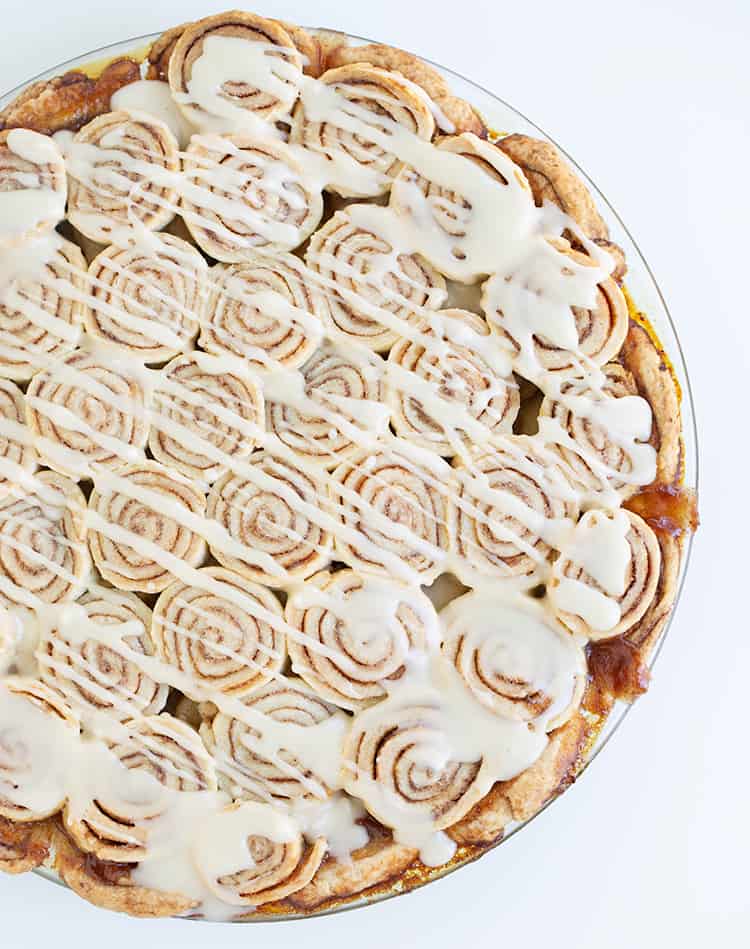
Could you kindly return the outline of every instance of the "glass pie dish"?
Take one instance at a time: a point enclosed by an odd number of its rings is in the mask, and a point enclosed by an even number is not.
[[[671,358],[671,366],[682,394],[681,406],[684,473],[684,487],[698,490],[698,458],[697,437],[689,379],[678,337],[667,307],[650,269],[625,225],[598,188],[570,156],[563,152],[591,191],[610,228],[612,239],[622,247],[629,263],[627,288],[639,311],[646,314],[662,345]],[[406,872],[396,887],[388,883],[362,896],[354,896],[324,909],[303,913],[275,914],[274,919],[305,918],[371,904],[411,890],[446,875],[498,846],[528,823],[531,819],[511,824],[497,843],[488,848],[462,847],[447,865],[425,872],[424,867],[413,874]],[[479,111],[489,128],[498,133],[511,132],[526,134],[548,141],[553,141],[531,121],[495,95],[452,71],[431,63],[450,83],[453,93],[469,102]],[[125,54],[139,60],[159,34],[137,37],[96,50],[55,66],[0,98],[0,108],[4,107],[32,82],[49,79],[70,70],[83,68],[95,72],[105,63]],[[625,718],[631,705],[619,701],[589,748],[577,773],[581,774],[599,753]],[[649,659],[652,665],[658,655],[666,634],[674,619],[689,561],[692,540],[689,536],[681,563],[678,595],[669,621]],[[352,44],[369,43],[367,39],[350,35],[339,34]],[[51,870],[40,868],[37,872],[56,882],[62,882]]]

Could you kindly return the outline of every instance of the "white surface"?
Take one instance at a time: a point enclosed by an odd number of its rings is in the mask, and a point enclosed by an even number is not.
[[[750,897],[747,867],[750,831],[746,802],[750,773],[745,727],[750,678],[750,640],[745,598],[748,581],[748,385],[750,381],[747,210],[750,3],[746,0],[624,0],[620,4],[589,0],[546,0],[517,4],[486,0],[378,0],[370,4],[348,0],[258,1],[258,12],[347,30],[404,46],[462,72],[513,103],[573,153],[625,218],[657,276],[681,335],[696,397],[702,461],[701,517],[687,588],[648,694],[581,782],[510,843],[446,880],[377,907],[323,919],[246,928],[173,921],[139,922],[104,913],[36,877],[0,878],[0,945],[9,949],[157,945],[164,947],[325,946],[557,946],[566,949],[674,946],[731,948],[750,945]],[[71,55],[231,6],[231,0],[129,0],[107,4],[97,0],[0,0],[4,27],[0,92]]]

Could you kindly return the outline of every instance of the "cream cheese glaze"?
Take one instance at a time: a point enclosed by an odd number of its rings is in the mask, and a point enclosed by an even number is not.
[[[77,350],[63,359],[41,340],[22,347],[35,375],[24,398],[30,425],[0,416],[0,438],[19,449],[0,453],[4,506],[33,493],[51,525],[67,516],[79,533],[32,523],[0,534],[0,593],[10,606],[0,617],[0,669],[30,671],[16,626],[38,631],[45,684],[9,677],[0,684],[0,807],[40,817],[65,803],[67,824],[76,827],[94,799],[156,802],[138,826],[139,862],[131,877],[143,886],[183,892],[204,915],[227,918],[286,892],[263,893],[253,875],[270,859],[298,880],[311,877],[326,852],[343,861],[368,839],[360,818],[368,811],[431,866],[449,861],[455,847],[444,833],[498,782],[511,779],[533,764],[579,703],[585,677],[584,634],[564,620],[573,613],[598,636],[620,623],[632,555],[621,487],[648,484],[656,472],[649,403],[635,394],[614,397],[603,368],[622,346],[628,315],[608,257],[568,216],[548,204],[538,209],[520,169],[496,146],[468,133],[433,143],[434,126],[455,131],[420,89],[421,125],[409,125],[398,110],[371,110],[341,84],[310,78],[287,48],[228,36],[208,35],[182,92],[145,80],[117,93],[115,124],[100,138],[11,133],[6,146],[25,163],[61,165],[88,202],[73,222],[109,245],[86,271],[74,261],[52,271],[64,240],[51,229],[64,215],[64,193],[23,176],[23,191],[0,192],[4,236],[26,236],[22,248],[0,251],[0,304]],[[214,708],[217,783],[183,789],[179,758],[164,766],[147,729],[150,712],[92,658],[104,648],[138,674]],[[157,645],[137,647],[143,621],[95,622],[75,599],[87,570],[70,567],[87,531],[99,572],[120,589],[161,593]],[[585,453],[593,479],[583,481],[565,461],[565,450],[585,452],[555,414],[542,415],[536,436],[515,436],[510,429],[518,401],[514,371],[534,383],[547,399],[599,427],[628,458],[627,467]],[[221,776],[242,787],[241,761],[224,751],[217,727],[239,722],[241,749],[305,792],[293,800],[271,794],[233,803]],[[333,705],[313,724],[265,712],[251,690],[286,683],[282,642],[288,645],[297,688]],[[302,260],[294,254],[320,221],[323,189],[359,197],[391,189],[389,206],[351,202],[333,218],[357,239],[341,252],[329,221],[326,242],[313,237]],[[482,306],[488,323],[446,310],[444,274],[467,285],[483,281]],[[474,589],[438,614],[418,587],[449,572]],[[366,325],[421,351],[420,366],[379,356]],[[388,426],[392,413],[381,383],[437,436],[411,440],[408,425]],[[26,450],[67,478],[94,483],[90,501],[18,461]],[[363,382],[315,382],[319,354],[347,359]],[[277,103],[265,118],[242,107],[226,93],[226,83],[251,87]],[[43,290],[53,291],[90,314],[83,330],[43,308]],[[218,263],[208,268],[194,247],[154,230],[177,214]],[[54,605],[24,582],[23,562],[48,570],[62,593]],[[232,630],[233,610],[264,628],[251,652]],[[466,398],[458,362],[469,357],[486,387]],[[306,126],[334,129],[345,145],[311,146]],[[53,690],[61,676],[93,700],[69,705]],[[555,573],[558,557],[580,567],[588,580]],[[202,567],[207,549],[241,581],[228,583],[226,569]],[[293,113],[291,142],[283,142],[276,120]],[[257,580],[287,596],[285,613],[272,592],[252,593]],[[232,375],[238,383],[218,389],[208,378]],[[157,454],[153,433],[179,447]],[[399,79],[372,97],[397,98]],[[539,583],[551,585],[543,601],[527,595]],[[153,565],[159,585],[146,584],[142,564]],[[112,750],[140,741],[136,758]],[[180,374],[174,365],[189,358],[197,371]],[[211,668],[232,669],[230,681],[211,676]],[[335,559],[350,570],[320,574]],[[202,650],[203,675],[187,659]],[[237,450],[242,439],[262,453]],[[257,333],[237,342],[252,321]],[[344,575],[359,579],[342,593]],[[117,215],[105,210],[114,193]]]

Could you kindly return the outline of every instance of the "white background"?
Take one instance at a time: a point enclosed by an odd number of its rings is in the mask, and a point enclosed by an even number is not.
[[[513,4],[499,0],[288,0],[258,0],[257,11],[311,25],[332,26],[414,50],[474,79],[524,111],[577,158],[625,218],[661,284],[683,343],[696,399],[701,453],[701,517],[688,584],[649,691],[584,778],[521,834],[471,867],[414,894],[363,910],[323,919],[245,927],[171,921],[136,921],[109,914],[34,876],[0,879],[0,946],[16,949],[159,946],[168,947],[296,946],[421,947],[545,946],[608,949],[667,946],[729,948],[750,946],[750,823],[747,804],[750,775],[747,716],[750,687],[750,631],[747,612],[750,487],[747,402],[750,383],[748,280],[750,265],[748,234],[750,0],[537,0]],[[52,65],[96,47],[223,9],[232,0],[0,0],[3,26],[0,93]]]

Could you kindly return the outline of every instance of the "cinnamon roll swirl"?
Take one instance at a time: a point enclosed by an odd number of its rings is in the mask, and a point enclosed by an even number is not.
[[[534,246],[526,260],[518,264],[515,274],[496,274],[483,285],[482,307],[492,328],[497,332],[516,369],[528,378],[535,379],[542,373],[569,374],[580,375],[590,369],[603,366],[620,351],[628,330],[628,311],[624,296],[618,285],[607,273],[606,263],[599,263],[588,255],[575,250],[563,238],[550,238]],[[536,289],[542,270],[562,291],[562,299],[575,297],[579,301],[571,306],[548,289],[544,306],[530,305],[528,301],[545,298],[545,291]]]
[[[151,234],[126,247],[111,246],[98,254],[89,267],[90,299],[84,311],[83,322],[91,336],[118,347],[146,363],[161,363],[187,349],[197,335],[205,301],[208,268],[201,254],[188,243],[170,234]]]
[[[488,578],[515,578],[531,586],[543,577],[561,537],[571,528],[578,513],[576,494],[564,471],[555,464],[555,456],[527,436],[507,436],[502,446],[480,454],[469,463],[461,463],[457,470],[459,488],[456,536],[456,573],[466,585],[472,586]]]
[[[204,18],[184,28],[169,57],[168,78],[175,99],[191,122],[201,128],[221,129],[230,126],[246,126],[254,120],[272,120],[289,112],[297,97],[302,71],[302,58],[289,35],[280,23],[245,11],[233,11]],[[248,64],[260,80],[248,79]]]
[[[286,620],[303,635],[298,639],[289,637],[288,646],[293,669],[320,696],[346,709],[354,711],[373,703],[387,694],[387,687],[403,677],[408,654],[412,651],[424,651],[430,639],[437,640],[435,609],[424,594],[410,587],[347,569],[333,573],[326,571],[316,574],[304,587],[291,594],[286,606]]]
[[[331,555],[332,537],[310,515],[319,505],[324,491],[313,477],[290,463],[266,451],[251,457],[246,473],[241,476],[229,472],[214,485],[209,492],[207,514],[227,531],[234,544],[220,547],[210,543],[212,555],[223,565],[250,579],[273,586],[282,586],[292,580],[304,579],[326,565]],[[239,555],[233,552],[235,544],[241,548]]]
[[[435,122],[426,97],[400,75],[363,63],[355,63],[328,70],[320,78],[319,82],[330,90],[322,109],[313,92],[304,92],[293,113],[291,141],[326,157],[329,176],[328,187],[344,197],[375,196],[387,192],[403,164],[390,148],[389,138],[404,129],[421,140],[430,141],[435,129]]]
[[[166,712],[141,718],[123,725],[106,744],[116,760],[112,771],[119,777],[109,785],[107,793],[88,801],[70,800],[64,810],[65,827],[80,848],[101,860],[124,862],[135,862],[147,856],[149,837],[157,820],[170,805],[170,791],[195,792],[216,790],[217,786],[214,764],[195,731]]]
[[[175,358],[164,368],[153,395],[149,448],[155,459],[191,478],[210,484],[227,471],[224,461],[248,456],[258,444],[264,429],[264,407],[262,390],[240,361],[197,352]]]
[[[191,683],[195,683],[199,695],[206,687],[231,695],[243,695],[257,690],[281,671],[286,658],[286,648],[283,634],[278,627],[262,618],[264,613],[281,619],[282,611],[277,599],[271,591],[223,568],[207,567],[198,572],[210,582],[205,586],[188,584],[178,580],[161,593],[155,606],[152,634],[160,658],[188,676]],[[241,595],[243,603],[257,603],[259,615],[225,595],[233,589]]]
[[[651,413],[647,402],[639,398],[635,383],[629,372],[618,363],[609,363],[603,369],[603,383],[595,388],[587,381],[563,380],[558,391],[545,397],[540,408],[539,428],[548,443],[554,445],[574,479],[586,490],[595,494],[605,489],[616,492],[623,498],[629,497],[642,485],[651,483],[656,475],[656,453],[647,442],[652,429]],[[627,399],[631,407],[629,412],[627,406],[623,399]]]
[[[55,236],[42,248],[42,259],[35,264],[26,259],[26,252],[33,261],[33,251],[21,249],[17,251],[18,267],[3,268],[3,277],[0,282],[0,371],[4,377],[23,382],[31,378],[33,373],[73,350],[80,337],[81,296],[85,288],[86,270],[85,260],[79,248],[71,242]]]
[[[30,678],[8,677],[0,685],[0,702],[3,708],[2,725],[0,732],[0,817],[23,823],[42,819],[57,813],[65,802],[66,794],[65,785],[59,773],[59,759],[54,747],[65,749],[77,738],[80,726],[76,716],[63,699],[43,683]]]
[[[422,456],[407,455],[401,450],[387,448],[373,452],[363,451],[341,464],[333,474],[332,495],[340,506],[340,520],[347,529],[336,537],[337,556],[353,568],[413,581],[417,575],[420,583],[429,583],[443,570],[454,532],[453,481],[449,466],[435,459],[430,467],[425,466]]]
[[[83,598],[60,611],[58,621],[43,631],[36,654],[42,680],[58,692],[85,718],[88,712],[105,713],[121,720],[160,712],[167,701],[168,687],[157,682],[139,668],[137,655],[153,656],[154,648],[150,633],[152,612],[137,596],[92,584]]]
[[[491,593],[474,591],[454,600],[440,613],[444,634],[442,650],[454,665],[466,687],[475,699],[498,716],[544,727],[548,732],[563,725],[572,715],[580,703],[586,683],[587,674],[585,657],[582,649],[569,633],[551,619],[541,605],[527,597],[519,596],[512,600]]]
[[[43,471],[34,476],[33,482],[19,490],[13,490],[0,500],[0,603],[21,605],[34,608],[41,602],[51,604],[73,600],[84,591],[90,568],[90,559],[86,545],[85,498],[79,487],[67,478],[50,471]]]
[[[656,535],[642,518],[627,509],[614,512],[593,510],[583,514],[569,543],[562,546],[559,559],[555,562],[548,592],[553,608],[561,622],[572,631],[594,639],[610,638],[631,629],[646,613],[654,600],[660,580],[661,550]]]
[[[318,288],[312,285],[300,260],[292,255],[279,255],[269,259],[258,255],[253,259],[232,266],[218,265],[212,269],[212,291],[208,305],[208,322],[202,329],[199,341],[201,347],[215,354],[229,353],[247,360],[252,366],[293,368],[302,364],[312,354],[322,337],[325,301]]]
[[[144,113],[119,110],[99,116],[80,130],[69,147],[67,166],[69,176],[68,219],[85,237],[100,244],[125,243],[141,228],[158,231],[174,217],[177,199],[175,184],[180,165],[178,143],[165,122]]]
[[[394,411],[392,421],[397,433],[411,442],[444,456],[452,456],[478,442],[492,442],[494,434],[511,432],[520,404],[519,389],[513,379],[502,374],[492,360],[491,349],[485,346],[491,331],[481,318],[465,309],[440,310],[422,334],[435,340],[434,348],[422,341],[399,340],[390,351],[386,373],[389,399]],[[466,432],[465,426],[473,421],[472,431]]]
[[[37,457],[25,430],[25,413],[24,394],[12,381],[0,378],[0,497],[4,496],[11,490],[12,486],[22,480],[25,474],[35,471]]]
[[[193,136],[187,151],[181,200],[181,214],[196,242],[209,256],[224,262],[252,262],[258,252],[272,254],[293,250],[307,239],[319,224],[323,211],[322,193],[283,142],[266,142],[241,133],[227,136]]]
[[[254,802],[239,802],[229,806],[208,820],[199,839],[194,856],[199,873],[212,893],[228,904],[254,907],[282,899],[306,885],[320,865],[326,852],[327,844],[325,837],[317,837],[310,843],[305,841],[293,820],[270,806]],[[245,840],[245,846],[233,848],[234,860],[216,849],[216,839]],[[241,852],[245,855],[241,862],[235,858]]]
[[[169,564],[181,562],[195,568],[203,562],[207,544],[196,531],[205,512],[205,497],[190,482],[156,462],[146,461],[139,464],[126,466],[115,475],[99,474],[89,500],[88,520],[90,525],[89,544],[94,563],[102,576],[117,589],[147,593],[160,593],[174,580]]]
[[[287,401],[269,401],[266,406],[267,427],[285,445],[303,459],[312,461],[327,469],[333,468],[358,450],[357,437],[367,438],[385,431],[390,413],[383,405],[382,365],[376,358],[357,353],[349,353],[331,344],[324,344],[300,369],[304,384],[304,395],[297,399],[291,391]]]
[[[421,309],[436,309],[446,300],[445,280],[428,262],[416,254],[395,254],[382,225],[381,207],[366,205],[353,205],[343,211],[339,211],[313,235],[306,254],[307,265],[321,277],[326,287],[327,314],[336,334],[341,340],[363,343],[377,352],[387,350],[398,338],[401,322],[415,320]]]
[[[79,350],[33,376],[26,394],[27,418],[40,459],[56,471],[74,477],[91,477],[93,470],[101,467],[116,468],[142,458],[148,434],[147,410],[148,392],[144,376],[129,361],[112,352]]]
[[[292,731],[282,729],[279,736],[265,734],[262,725],[255,726],[211,707],[205,711],[200,733],[207,748],[216,760],[220,786],[235,799],[288,803],[324,800],[330,793],[323,767],[319,773],[298,759],[299,748],[285,746],[285,736],[292,740]],[[243,704],[254,713],[267,717],[269,722],[301,729],[298,740],[315,748],[316,731],[335,716],[344,724],[344,715],[305,687],[300,679],[278,675],[250,695],[243,698]],[[308,739],[305,735],[305,729],[311,729]]]
[[[26,129],[0,130],[0,249],[17,246],[35,236],[51,231],[64,218],[67,190],[65,163],[57,145],[48,137]]]

